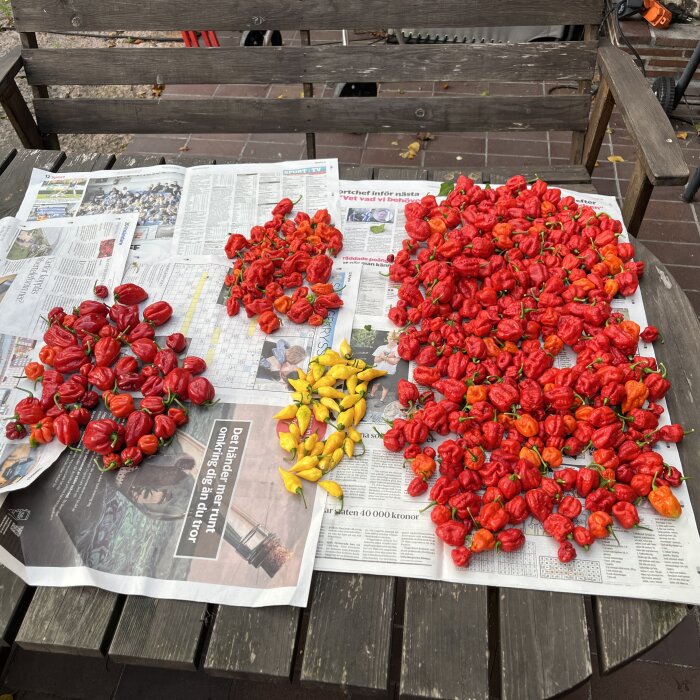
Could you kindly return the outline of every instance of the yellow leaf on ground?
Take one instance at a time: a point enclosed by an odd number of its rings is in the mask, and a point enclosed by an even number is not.
[[[684,132],[677,132],[676,135],[678,139],[682,140],[686,140],[688,136],[688,132],[682,131]]]
[[[612,155],[607,157],[608,162],[617,163],[625,162],[623,157],[616,155]]]
[[[408,145],[408,150],[412,151],[416,153],[421,150],[421,145],[419,141],[414,141]]]

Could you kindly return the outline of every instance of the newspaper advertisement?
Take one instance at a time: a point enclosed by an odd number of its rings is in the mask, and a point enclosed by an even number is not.
[[[48,224],[44,222],[22,223],[16,219],[3,228],[0,243],[0,264],[7,277],[13,277],[2,295],[0,306],[0,326],[5,334],[40,339],[45,331],[48,311],[56,305],[71,309],[87,298],[92,298],[94,285],[98,281],[112,289],[122,281],[137,218],[137,213],[122,215],[108,215],[55,219]]]
[[[242,391],[224,396],[216,406],[192,410],[188,425],[177,433],[173,444],[141,467],[104,473],[95,468],[91,453],[65,451],[51,470],[42,475],[33,488],[8,493],[0,506],[0,561],[31,585],[73,586],[92,585],[123,594],[144,595],[242,606],[306,605],[319,528],[326,496],[322,490],[309,490],[306,503],[282,489],[277,469],[285,454],[273,440],[260,438],[275,434],[274,414],[282,407],[281,401],[263,401],[258,394]]]
[[[316,570],[404,576],[475,584],[654,599],[693,604],[700,604],[700,539],[686,485],[674,490],[683,506],[683,514],[677,521],[659,516],[646,501],[639,508],[641,523],[646,529],[616,530],[616,537],[598,541],[589,551],[577,550],[577,560],[564,565],[557,559],[557,543],[544,533],[541,523],[531,518],[523,525],[527,543],[522,550],[504,555],[494,551],[474,556],[464,571],[454,566],[448,548],[435,535],[430,516],[428,495],[413,499],[405,491],[413,475],[401,456],[385,450],[377,431],[384,433],[388,422],[404,414],[396,392],[399,378],[411,378],[413,367],[397,356],[398,333],[380,309],[372,315],[356,315],[351,342],[357,356],[388,371],[386,377],[374,382],[367,398],[367,416],[362,426],[365,454],[343,465],[338,478],[345,491],[343,510],[338,512],[329,504],[325,510],[315,565]],[[616,300],[615,308],[643,327],[647,325],[640,290],[634,296]],[[587,203],[619,217],[619,210],[613,197],[573,194]],[[658,443],[656,448],[668,463],[681,468],[676,444]],[[563,466],[581,467],[591,461],[590,453],[566,461]],[[653,355],[653,346],[640,343],[640,354]],[[381,181],[378,199],[391,187]],[[380,276],[380,268],[370,268],[370,274]],[[348,204],[342,201],[344,219]],[[370,198],[366,200],[369,209],[374,205]],[[363,291],[367,285],[363,268]],[[575,524],[584,524],[581,515]],[[671,422],[666,412],[664,422]]]
[[[192,167],[187,172],[175,229],[174,247],[177,254],[186,256],[209,254],[219,255],[229,234],[235,232],[248,236],[252,226],[261,225],[272,218],[272,210],[279,200],[285,197],[293,201],[297,209],[312,215],[319,209],[328,209],[334,223],[338,221],[338,165],[335,159],[320,159],[267,164],[245,164]]]

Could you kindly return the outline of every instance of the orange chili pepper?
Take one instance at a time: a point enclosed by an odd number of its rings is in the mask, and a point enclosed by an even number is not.
[[[138,440],[137,445],[143,454],[149,456],[156,454],[159,446],[159,440],[155,435],[151,434],[141,436]]]
[[[545,339],[544,344],[544,350],[551,355],[554,356],[558,355],[562,350],[564,346],[563,341],[555,334],[551,334]]]
[[[307,322],[310,326],[319,326],[323,324],[324,318],[319,314],[313,313],[309,318]]]
[[[477,446],[478,447],[469,447],[465,449],[464,456],[464,464],[467,469],[477,471],[482,468],[485,462],[485,453],[483,449]]]
[[[473,534],[470,547],[471,551],[476,553],[485,551],[489,551],[495,548],[496,544],[496,539],[492,532],[484,528],[478,530]]]
[[[597,539],[602,539],[607,537],[612,531],[612,526],[613,522],[611,516],[607,513],[603,511],[595,511],[588,516],[588,527],[592,535]]]
[[[496,357],[501,350],[501,349],[492,337],[485,337],[482,339],[487,349],[487,355],[490,357]]]
[[[39,360],[44,364],[48,366],[53,366],[54,361],[56,352],[51,346],[45,345],[41,349],[39,353]]]
[[[609,299],[611,299],[618,293],[619,289],[619,283],[614,279],[610,278],[605,280],[604,286],[604,290]]]
[[[539,425],[537,420],[532,416],[528,414],[523,414],[514,421],[515,427],[518,432],[525,437],[533,437],[539,433]]]
[[[527,462],[529,466],[537,468],[541,466],[540,458],[535,451],[527,447],[522,447],[518,454],[519,458]]]
[[[648,495],[648,499],[652,506],[660,515],[670,518],[678,518],[682,513],[682,508],[680,502],[667,485],[657,486],[652,482],[652,490]]]
[[[552,447],[545,447],[542,453],[542,459],[549,467],[554,468],[561,466],[563,460],[561,451],[559,449]]]
[[[466,400],[468,404],[473,404],[477,402],[484,401],[487,399],[488,393],[488,387],[485,385],[472,385],[467,388],[466,396]]]
[[[589,421],[593,411],[593,407],[588,405],[584,405],[577,408],[574,414],[576,421]]]
[[[447,226],[444,217],[441,216],[437,217],[433,217],[428,220],[428,224],[430,228],[432,234],[444,234],[447,229]]]
[[[629,380],[624,384],[625,392],[625,398],[622,403],[621,410],[623,414],[628,414],[632,409],[641,407],[647,399],[649,392],[648,387],[642,382],[633,380]]]
[[[515,354],[520,351],[519,350],[518,346],[512,341],[505,341],[504,344],[503,350],[511,354]]]
[[[421,452],[412,460],[411,465],[414,474],[423,478],[428,479],[434,474],[436,468],[436,464],[435,460]]]
[[[30,447],[36,447],[40,444],[45,444],[51,441],[54,437],[53,418],[46,416],[32,427],[30,435]]]
[[[329,283],[316,283],[311,286],[311,290],[316,296],[331,294],[335,291],[333,285]]]
[[[638,342],[640,334],[641,329],[639,325],[635,322],[630,320],[623,320],[619,325],[620,329],[627,333],[629,335],[633,337]]]
[[[31,380],[35,381],[42,377],[44,372],[44,368],[42,363],[37,362],[31,362],[24,366],[24,372],[27,378]]]
[[[567,434],[570,434],[574,432],[577,426],[577,421],[575,417],[567,413],[563,418],[564,425],[566,429]]]
[[[113,394],[110,399],[108,408],[115,417],[124,418],[128,417],[134,410],[134,404],[132,396],[129,394]]]
[[[289,296],[283,295],[274,300],[273,305],[276,311],[285,314],[289,309],[292,305],[292,300]]]

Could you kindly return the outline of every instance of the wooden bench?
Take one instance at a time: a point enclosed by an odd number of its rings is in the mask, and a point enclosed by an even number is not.
[[[97,0],[47,1],[14,0],[15,19],[24,46],[0,62],[0,100],[27,148],[57,147],[56,133],[307,132],[308,156],[314,155],[314,132],[383,131],[572,130],[572,165],[529,173],[586,192],[613,104],[617,103],[640,154],[623,209],[628,228],[636,232],[654,185],[683,184],[689,173],[665,115],[629,58],[612,47],[597,47],[596,32],[602,18],[603,0],[570,3],[510,1],[385,2],[286,0],[247,2],[171,0],[160,3],[125,4]],[[308,608],[249,609],[123,596],[86,587],[73,589],[29,588],[0,568],[0,630],[6,643],[21,651],[70,654],[71,658],[106,657],[115,663],[184,670],[239,679],[300,682],[303,686],[415,697],[550,697],[586,681],[592,672],[588,627],[595,627],[601,669],[608,671],[626,662],[667,634],[687,614],[687,606],[601,597],[589,602],[579,596],[356,575],[316,574]],[[407,17],[421,26],[464,26],[584,24],[586,41],[510,46],[311,46],[313,29],[401,26]],[[188,25],[215,29],[302,29],[302,47],[208,49],[39,49],[37,31],[178,30]],[[369,79],[383,82],[414,80],[578,83],[577,95],[314,99],[312,84]],[[303,83],[304,99],[108,100],[50,98],[49,87],[64,84],[126,83]],[[84,154],[66,157],[60,151],[32,150],[0,158],[0,214],[16,213],[32,167],[69,171],[154,165],[161,158]],[[641,257],[653,265],[645,294],[652,323],[674,308],[674,326],[689,330],[662,349],[671,366],[691,379],[700,375],[700,358],[691,351],[700,340],[692,309],[677,285],[668,291],[662,284],[663,267],[642,248]],[[346,179],[449,179],[457,173],[348,167],[340,172]],[[35,122],[13,79],[23,66],[34,92]],[[688,422],[689,403],[676,374],[673,416]],[[498,181],[511,171],[497,168],[472,174],[482,182]],[[597,60],[602,75],[592,112],[590,88]],[[697,463],[698,453],[684,447],[685,464]]]
[[[447,0],[438,3],[413,0],[318,2],[314,0],[244,0],[234,3],[226,0],[117,3],[107,0],[45,1],[13,0],[12,4],[23,47],[5,56],[0,64],[0,100],[26,148],[58,147],[56,133],[160,133],[307,132],[307,156],[315,157],[315,132],[455,132],[513,130],[560,130],[573,132],[570,165],[559,169],[557,180],[569,183],[589,181],[613,106],[616,102],[639,153],[622,211],[629,230],[636,233],[654,185],[684,184],[689,174],[669,123],[643,77],[628,56],[611,46],[598,46],[597,34],[603,15],[604,0],[565,3],[549,0],[534,4],[528,0]],[[538,24],[584,26],[584,40],[507,45],[311,45],[312,31],[361,27],[384,28],[401,26],[408,19],[421,26],[520,26]],[[203,49],[60,49],[39,47],[36,33],[54,31],[175,30],[194,25],[214,29],[301,30],[301,46]],[[303,98],[229,98],[148,100],[128,99],[52,98],[50,88],[59,84],[278,83],[303,85]],[[489,95],[314,98],[314,83],[368,81],[383,83],[417,81],[536,83],[544,87],[538,95]],[[13,79],[23,66],[34,95],[35,122]],[[577,94],[548,94],[547,86],[576,83]],[[591,112],[591,86],[597,61],[601,79]]]

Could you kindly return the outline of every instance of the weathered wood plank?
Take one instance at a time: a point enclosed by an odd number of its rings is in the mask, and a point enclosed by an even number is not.
[[[28,588],[24,581],[4,566],[0,566],[0,646],[5,647],[12,643],[12,636],[11,631],[16,628],[16,615],[28,590]]]
[[[300,609],[288,606],[281,606],[261,608],[245,608],[219,605],[217,611],[204,661],[204,670],[213,675],[241,678],[249,677],[258,680],[283,680],[291,677],[296,637],[300,616]]]
[[[21,150],[11,161],[0,179],[0,216],[15,216],[25,194],[33,168],[39,168],[47,170],[54,170],[64,159],[64,154],[58,151],[28,150]]]
[[[400,692],[402,698],[489,698],[488,622],[487,617],[487,588],[432,581],[407,580],[403,635]]]
[[[390,46],[384,45],[269,47],[261,51],[251,51],[247,47],[221,48],[216,51],[184,51],[180,48],[152,49],[48,49],[26,50],[22,53],[28,82],[32,84],[126,84],[252,83],[350,82],[355,81],[389,82],[416,81],[532,81],[534,76],[539,80],[575,80],[592,77],[598,48],[596,42],[543,42],[522,44],[466,44]]]
[[[92,587],[64,588],[38,587],[15,640],[18,646],[27,650],[67,653],[84,656],[101,656],[106,637],[111,627],[115,613],[116,594]]]
[[[416,168],[381,167],[380,167],[374,169],[374,179],[383,180],[423,180],[427,179],[427,173],[424,169]]]
[[[614,100],[607,82],[603,79],[600,83],[595,99],[590,119],[590,123],[585,135],[582,158],[584,165],[589,173],[593,172],[606,131],[607,126],[614,107]]]
[[[458,169],[437,169],[429,170],[427,178],[429,180],[439,182],[454,182],[462,174],[471,179],[476,183],[484,182],[482,170],[474,170],[466,167],[464,170]]]
[[[122,154],[117,156],[112,166],[112,169],[124,169],[144,167],[148,167],[162,164],[164,161],[164,157],[156,154]]]
[[[584,130],[588,122],[590,97],[579,95],[556,95],[548,97],[481,96],[398,98],[349,97],[341,99],[296,99],[272,100],[261,98],[225,98],[210,100],[183,99],[173,100],[44,99],[35,100],[36,119],[42,130],[60,133],[216,133],[279,132],[385,132],[560,129]]]
[[[689,172],[673,129],[660,104],[630,56],[618,49],[610,46],[602,46],[599,52],[599,63],[602,76],[607,82],[616,104],[622,115],[630,135],[637,147],[639,160],[643,165],[648,178],[653,185],[668,185],[683,184],[687,181]],[[648,124],[655,124],[653,129],[648,128]]]
[[[206,620],[207,604],[174,600],[162,600],[138,596],[128,596],[108,652],[110,658],[117,662],[166,668],[194,669],[197,661],[196,657]]]
[[[633,235],[637,234],[641,225],[643,217],[647,207],[653,191],[653,185],[650,181],[645,168],[640,159],[636,163],[627,187],[622,205],[622,217],[628,232]]]
[[[301,677],[301,684],[320,684],[364,691],[387,691],[395,582],[393,577],[326,573],[317,573],[315,582],[304,649]]]
[[[624,664],[645,651],[671,632],[686,616],[689,609],[684,605],[654,601],[606,597],[594,598],[594,606],[600,666],[603,673],[607,673]]]
[[[16,154],[17,150],[11,147],[6,147],[0,151],[0,175],[4,172],[7,167]]]
[[[166,4],[155,2],[126,2],[114,3],[110,0],[47,0],[39,4],[32,0],[13,0],[15,23],[19,31],[74,30],[179,30],[183,27],[205,26],[213,30],[246,29],[339,29],[357,27],[402,27],[410,16],[413,26],[448,26],[461,27],[537,25],[597,24],[602,20],[603,0],[580,0],[574,3],[561,3],[554,0],[545,0],[535,5],[527,0],[496,0],[486,3],[475,0],[449,0],[427,4],[418,0],[405,0],[398,2],[367,3],[363,0],[331,0],[321,3],[310,0],[252,0],[233,3],[228,0],[211,0],[206,3],[193,3],[189,0],[172,0]]]
[[[66,154],[66,158],[59,168],[59,172],[88,172],[109,169],[115,161],[115,156],[110,154],[90,153],[76,153],[74,154]]]
[[[339,177],[343,180],[371,180],[373,176],[373,166],[363,166],[355,165],[339,164]]]
[[[591,675],[592,671],[583,596],[576,595],[512,589],[500,589],[500,638],[502,681],[502,697],[506,700],[552,697],[579,684]]]

